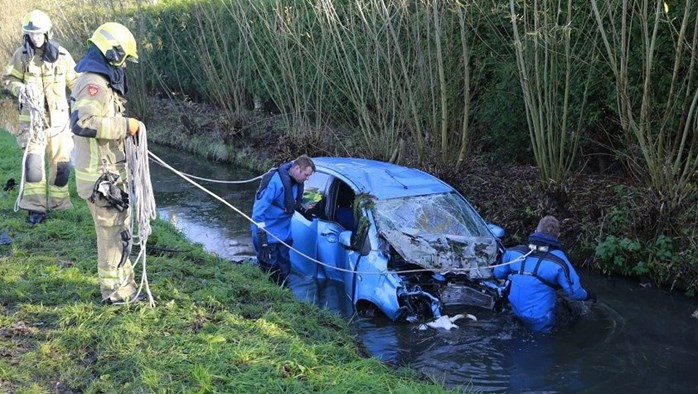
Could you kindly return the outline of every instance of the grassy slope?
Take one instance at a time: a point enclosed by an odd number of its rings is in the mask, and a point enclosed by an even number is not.
[[[156,221],[150,240],[154,241],[147,260],[148,276],[157,305],[154,309],[144,305],[110,307],[100,305],[96,268],[96,248],[93,224],[85,203],[76,196],[71,178],[74,210],[52,213],[47,223],[32,227],[25,223],[25,212],[12,212],[18,189],[7,192],[0,191],[0,232],[7,230],[13,241],[12,245],[0,246],[0,392],[34,393],[53,392],[236,392],[245,393],[268,392],[406,393],[445,392],[440,386],[419,380],[412,371],[392,370],[375,359],[362,357],[343,319],[295,300],[290,292],[271,284],[255,267],[247,264],[235,265],[205,253],[199,245],[192,245],[168,223]],[[8,178],[20,179],[19,165],[21,154],[10,134],[0,130],[0,166],[3,186]]]

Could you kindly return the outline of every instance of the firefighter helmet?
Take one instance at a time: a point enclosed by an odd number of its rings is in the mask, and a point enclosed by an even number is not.
[[[128,28],[118,23],[112,22],[108,22],[98,27],[88,41],[95,45],[105,57],[110,64],[117,67],[121,67],[126,60],[138,63],[137,45],[134,37]]]
[[[42,11],[38,10],[33,10],[25,15],[22,21],[22,29],[23,35],[32,34],[46,34],[50,40],[52,28],[52,23],[48,15]]]

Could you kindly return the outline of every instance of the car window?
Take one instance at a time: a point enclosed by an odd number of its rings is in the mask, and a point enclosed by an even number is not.
[[[489,232],[484,221],[462,197],[455,193],[442,193],[432,195],[408,197],[377,201],[374,210],[379,231],[395,230],[415,234],[446,234],[468,236],[490,236]]]
[[[336,180],[334,188],[335,192],[334,205],[334,221],[338,222],[343,228],[350,231],[354,231],[355,229],[354,220],[355,222],[354,213],[354,206],[355,193],[346,183],[340,180]]]
[[[330,180],[331,176],[327,174],[319,172],[315,172],[304,184],[304,190],[301,205],[304,211],[312,216],[323,217],[325,209],[324,205],[324,201],[326,201],[326,192],[328,183]]]

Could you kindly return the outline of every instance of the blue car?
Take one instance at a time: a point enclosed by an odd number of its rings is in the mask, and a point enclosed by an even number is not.
[[[360,313],[370,315],[379,311],[393,321],[413,321],[441,317],[445,308],[471,306],[493,309],[500,307],[502,296],[500,286],[491,273],[503,248],[500,241],[505,231],[496,225],[488,225],[465,198],[448,184],[422,171],[384,162],[355,158],[313,157],[317,170],[305,184],[303,204],[294,214],[292,228],[294,241],[291,256],[292,269],[300,275],[342,282],[346,294]]]

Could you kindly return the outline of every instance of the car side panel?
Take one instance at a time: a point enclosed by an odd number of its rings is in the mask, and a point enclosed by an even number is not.
[[[355,284],[354,304],[362,300],[368,301],[375,305],[391,320],[396,320],[399,315],[399,305],[397,295],[401,282],[395,274],[387,273],[379,267],[385,266],[384,257],[380,254],[373,251],[366,256],[362,256],[358,263]]]
[[[321,220],[317,220],[317,258],[327,266],[319,265],[317,272],[317,277],[339,281],[343,280],[343,270],[348,268],[346,261],[346,254],[344,248],[339,241],[339,235],[344,229],[336,222]],[[332,267],[340,268],[334,270]]]
[[[300,213],[296,212],[292,221],[293,247],[290,252],[290,258],[293,270],[304,276],[315,277],[318,272],[318,265],[312,260],[304,256],[297,252],[298,251],[313,259],[317,259],[317,227],[318,219],[309,220],[304,217]]]

